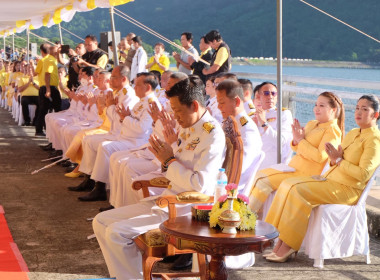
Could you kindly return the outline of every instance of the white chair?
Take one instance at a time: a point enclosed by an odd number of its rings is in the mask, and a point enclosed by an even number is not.
[[[370,264],[369,245],[369,236],[368,231],[366,209],[365,205],[368,194],[377,174],[380,172],[380,165],[375,171],[373,175],[368,182],[357,204],[352,206],[336,204],[331,204],[321,205],[313,209],[309,221],[308,230],[304,239],[303,244],[305,251],[309,258],[314,259],[314,267],[323,268],[324,259],[340,258],[358,255],[362,255],[366,256],[366,263]]]
[[[35,115],[37,106],[33,104],[29,104],[28,106],[31,123],[33,122]],[[22,111],[22,107],[20,103],[19,115],[18,122],[19,127],[20,126],[23,125],[24,121],[23,113]]]
[[[248,197],[250,193],[254,179],[258,170],[258,169],[263,161],[264,161],[265,156],[265,152],[261,151],[259,155],[258,155],[256,159],[252,164],[254,167],[253,171],[252,172],[251,177],[249,181],[245,186],[244,189],[239,193],[243,194]]]

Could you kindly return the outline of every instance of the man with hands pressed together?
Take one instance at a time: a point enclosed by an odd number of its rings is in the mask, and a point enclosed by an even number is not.
[[[171,181],[171,188],[165,190],[163,195],[171,195],[186,191],[198,191],[206,194],[213,195],[217,172],[220,167],[225,146],[225,137],[222,129],[215,119],[214,120],[205,107],[204,86],[200,79],[196,77],[192,77],[179,82],[167,93],[176,119],[181,126],[178,139],[172,146],[152,136],[150,140],[151,150],[161,162],[163,169],[167,169],[165,177]],[[154,196],[135,204],[103,212],[97,215],[93,222],[93,228],[106,261],[111,277],[115,277],[119,280],[128,279],[142,279],[142,258],[139,250],[133,241],[135,237],[151,229],[158,228],[159,224],[168,218],[167,209],[162,209],[155,205]],[[190,209],[189,205],[177,207],[178,215],[190,215]]]

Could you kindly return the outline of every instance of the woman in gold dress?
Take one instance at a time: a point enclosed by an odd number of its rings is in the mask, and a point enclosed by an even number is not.
[[[296,170],[290,172],[286,172],[272,168],[267,168],[259,171],[256,176],[254,185],[251,190],[250,199],[250,206],[253,211],[259,212],[263,204],[270,194],[277,189],[283,180],[292,177],[319,175],[325,167],[328,160],[328,156],[325,150],[325,143],[329,142],[336,147],[341,143],[342,137],[342,132],[344,132],[344,109],[342,101],[334,94],[330,92],[324,92],[319,95],[314,108],[315,120],[309,121],[303,129],[296,118],[292,126],[293,136],[293,140],[291,143],[291,147],[296,153],[288,165]]]
[[[380,163],[380,132],[377,126],[377,121],[379,117],[379,99],[372,95],[364,95],[358,100],[355,112],[355,121],[359,127],[352,130],[346,135],[338,149],[329,143],[326,144],[326,151],[329,157],[331,166],[324,176],[316,177],[297,177],[284,180],[279,187],[265,221],[277,227],[279,234],[279,240],[272,253],[267,255],[267,260],[277,262],[283,262],[299,250],[307,230],[309,217],[313,208],[321,204],[334,204],[355,205],[367,183]]]

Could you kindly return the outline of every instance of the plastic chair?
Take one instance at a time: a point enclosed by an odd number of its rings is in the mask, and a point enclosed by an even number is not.
[[[357,204],[352,206],[336,204],[331,204],[321,205],[313,209],[310,218],[307,232],[303,242],[305,249],[305,253],[308,254],[309,258],[314,259],[314,267],[323,268],[324,263],[324,259],[341,258],[356,255],[362,255],[366,256],[366,263],[370,264],[369,245],[369,239],[366,210],[366,199],[376,177],[380,172],[380,167],[379,165],[368,182]]]

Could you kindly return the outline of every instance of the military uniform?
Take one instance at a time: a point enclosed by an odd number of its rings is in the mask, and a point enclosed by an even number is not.
[[[220,110],[219,111],[217,100],[215,95],[214,97],[210,98],[209,101],[209,105],[207,107],[210,111],[212,116],[220,123],[224,122],[223,121],[223,117]]]
[[[147,143],[152,130],[152,118],[148,112],[150,103],[154,102],[159,103],[154,93],[153,92],[140,100],[134,107],[131,112],[131,116],[126,117],[123,121],[123,127],[117,141],[106,141],[101,144],[98,149],[94,167],[91,177],[92,180],[109,183],[108,171],[110,167],[109,163],[111,154],[118,151],[123,151],[138,147]],[[160,104],[157,105],[161,108]]]
[[[83,156],[80,167],[80,171],[86,174],[92,174],[93,169],[97,153],[98,148],[101,143],[105,141],[113,141],[117,140],[121,130],[121,126],[120,117],[116,111],[116,106],[122,106],[131,110],[137,104],[139,100],[134,91],[129,85],[128,85],[115,93],[115,96],[118,96],[118,105],[112,105],[108,107],[106,113],[111,125],[109,132],[105,134],[101,134],[89,135],[84,137],[82,142]]]
[[[133,242],[133,238],[151,229],[158,228],[159,224],[168,218],[167,209],[162,209],[155,205],[153,198],[147,201],[143,201],[136,204],[103,212],[97,215],[93,222],[93,227],[107,264],[111,277],[115,277],[120,280],[127,279],[142,279],[142,260],[141,253]],[[171,163],[165,175],[171,182],[171,188],[164,191],[163,195],[170,195],[185,191],[197,191],[212,195],[216,182],[217,170],[221,167],[223,152],[225,145],[225,137],[222,129],[216,120],[207,111],[200,120],[191,127],[180,130],[180,137],[174,151],[177,161]],[[187,215],[191,212],[188,204],[178,208],[178,215]]]
[[[256,111],[256,109],[252,100],[251,100],[244,102],[244,108],[249,117],[251,117],[251,118],[255,115]]]
[[[265,129],[259,125],[259,130],[262,137],[263,146],[263,150],[265,153],[265,158],[259,169],[263,169],[275,164],[277,164],[277,108],[272,108],[267,110],[266,111],[266,118],[269,126]],[[291,157],[292,153],[290,146],[293,137],[291,124],[292,125],[293,121],[291,112],[287,109],[282,109],[282,136],[281,142],[282,148],[282,154],[281,163],[288,163]]]

